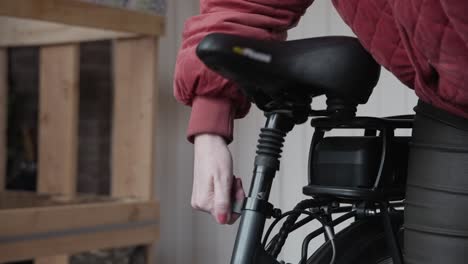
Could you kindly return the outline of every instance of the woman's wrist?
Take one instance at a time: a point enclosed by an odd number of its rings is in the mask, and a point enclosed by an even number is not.
[[[233,131],[234,109],[232,103],[229,99],[199,96],[198,96],[193,100],[192,109],[188,130],[188,140],[193,143],[196,135],[207,134],[214,134],[223,137],[226,143],[230,143],[232,141]]]
[[[221,143],[226,144],[226,142],[223,136],[215,134],[207,133],[203,133],[194,136],[194,143],[197,144],[208,142],[213,143]]]

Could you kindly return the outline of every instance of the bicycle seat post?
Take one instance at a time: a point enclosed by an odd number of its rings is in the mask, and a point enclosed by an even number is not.
[[[261,240],[266,219],[272,216],[273,212],[273,206],[268,202],[271,186],[277,170],[279,169],[281,153],[285,136],[296,125],[291,111],[276,111],[267,114],[267,120],[265,125],[260,134],[257,147],[257,155],[255,159],[253,176],[250,189],[249,194],[244,204],[240,226],[237,236],[233,254],[231,260],[231,264],[248,264],[261,263],[257,258],[263,254],[259,254],[258,250],[262,250],[261,244]]]

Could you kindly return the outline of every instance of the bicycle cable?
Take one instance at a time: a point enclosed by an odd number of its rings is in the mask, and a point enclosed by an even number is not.
[[[301,214],[306,214],[310,216],[316,216],[316,214],[305,210],[309,208],[317,208],[325,205],[326,201],[317,199],[308,199],[302,201],[298,203],[290,213],[286,220],[283,224],[278,233],[278,234],[273,242],[266,250],[272,257],[276,258],[279,254],[288,236],[297,220]]]
[[[288,232],[289,228],[284,229],[286,230],[280,231],[281,234],[271,250],[267,251],[272,257],[277,258],[280,252],[282,247],[284,244],[287,237],[289,233]],[[297,209],[284,214],[294,215],[298,215],[305,214],[311,216],[316,216],[316,214],[305,210],[297,210]]]
[[[318,229],[306,236],[303,242],[302,247],[301,259],[300,264],[305,264],[307,259],[307,255],[308,247],[310,241],[322,233],[326,232],[325,228],[322,225],[322,227]],[[336,226],[355,216],[356,216],[356,211],[351,211],[337,218],[331,222],[331,226]],[[335,247],[334,251],[336,251],[335,241],[334,240],[329,242],[332,243],[332,251],[334,245]]]
[[[330,264],[334,264],[335,263],[336,255],[336,246],[335,244],[333,232],[330,226],[328,225],[326,225],[324,226],[325,232],[329,240],[332,247],[332,257],[330,263]]]
[[[292,215],[300,215],[305,213],[303,212],[307,212],[309,214],[310,220],[307,221],[309,222],[315,219],[316,219],[317,215],[307,211],[301,210],[294,210],[284,213],[279,217],[274,220],[265,234],[265,236],[262,243],[263,247],[266,247],[267,245],[268,238],[273,230],[273,229],[279,222],[280,221],[286,217]],[[306,224],[308,222],[306,222],[302,224]]]
[[[290,228],[289,233],[291,233],[305,225],[314,220],[315,220],[316,216],[308,216],[304,218],[297,222]],[[273,237],[267,245],[266,247],[264,245],[264,248],[269,248],[271,248],[270,247],[272,243],[276,243],[278,238],[279,234],[278,234],[274,236]]]
[[[336,256],[336,248],[331,238],[333,237],[333,232],[329,225],[327,225],[325,220],[320,218],[320,212],[311,212],[304,210],[318,205],[318,200],[309,199],[301,202],[292,210],[281,215],[274,220],[265,234],[262,244],[266,251],[272,256],[276,258],[281,250],[289,233],[306,224],[316,219],[322,224],[323,228],[321,228],[326,234],[333,245],[334,251],[334,256],[332,256],[332,263],[334,263]],[[289,216],[278,234],[274,236],[268,244],[268,239],[275,226],[284,218]],[[353,208],[346,206],[341,208],[336,208],[332,213],[347,212]],[[302,213],[309,216],[296,223],[297,220]],[[334,221],[331,221],[332,226],[335,226],[337,220],[340,222],[341,216]],[[329,229],[329,233],[327,234],[326,225]]]

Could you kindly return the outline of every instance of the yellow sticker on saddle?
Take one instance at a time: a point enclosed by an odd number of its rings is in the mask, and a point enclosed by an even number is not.
[[[250,48],[243,48],[238,46],[234,46],[232,50],[234,53],[248,58],[253,60],[258,61],[265,63],[270,63],[272,59],[272,55],[254,50]]]

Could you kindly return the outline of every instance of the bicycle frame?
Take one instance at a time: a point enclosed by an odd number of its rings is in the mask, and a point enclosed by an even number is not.
[[[285,136],[295,126],[295,120],[291,111],[277,111],[266,114],[267,120],[265,126],[261,129],[260,138],[258,143],[252,180],[248,196],[245,201],[242,209],[241,220],[230,264],[281,264],[276,259],[265,251],[262,240],[266,219],[273,216],[279,217],[278,213],[268,201],[273,180],[279,167],[282,149]],[[367,213],[367,208],[359,208],[359,206],[344,209],[340,206],[326,210],[320,211],[320,209],[341,202],[340,198],[334,197],[332,199],[318,200],[315,207],[319,210],[315,217],[322,220],[323,227],[312,233],[304,240],[303,249],[303,256],[305,251],[307,256],[307,246],[312,239],[327,232],[324,232],[330,227],[333,236],[335,226],[352,217],[365,217]],[[389,201],[376,199],[374,205],[379,207],[390,251],[395,264],[402,264],[402,256],[396,235],[398,230],[394,230],[389,211],[390,205]],[[293,231],[314,218],[314,214],[308,211],[309,217],[295,224]],[[385,165],[382,161],[380,172],[373,188],[380,188],[381,172]],[[342,213],[349,212],[343,217],[338,218],[333,221],[331,215],[335,213]],[[378,126],[366,131],[366,135],[382,128]],[[387,137],[385,133],[383,157],[386,153],[385,146]],[[412,127],[407,123],[399,124],[406,128]],[[300,263],[306,263],[303,258]],[[329,231],[326,240],[330,235]]]

